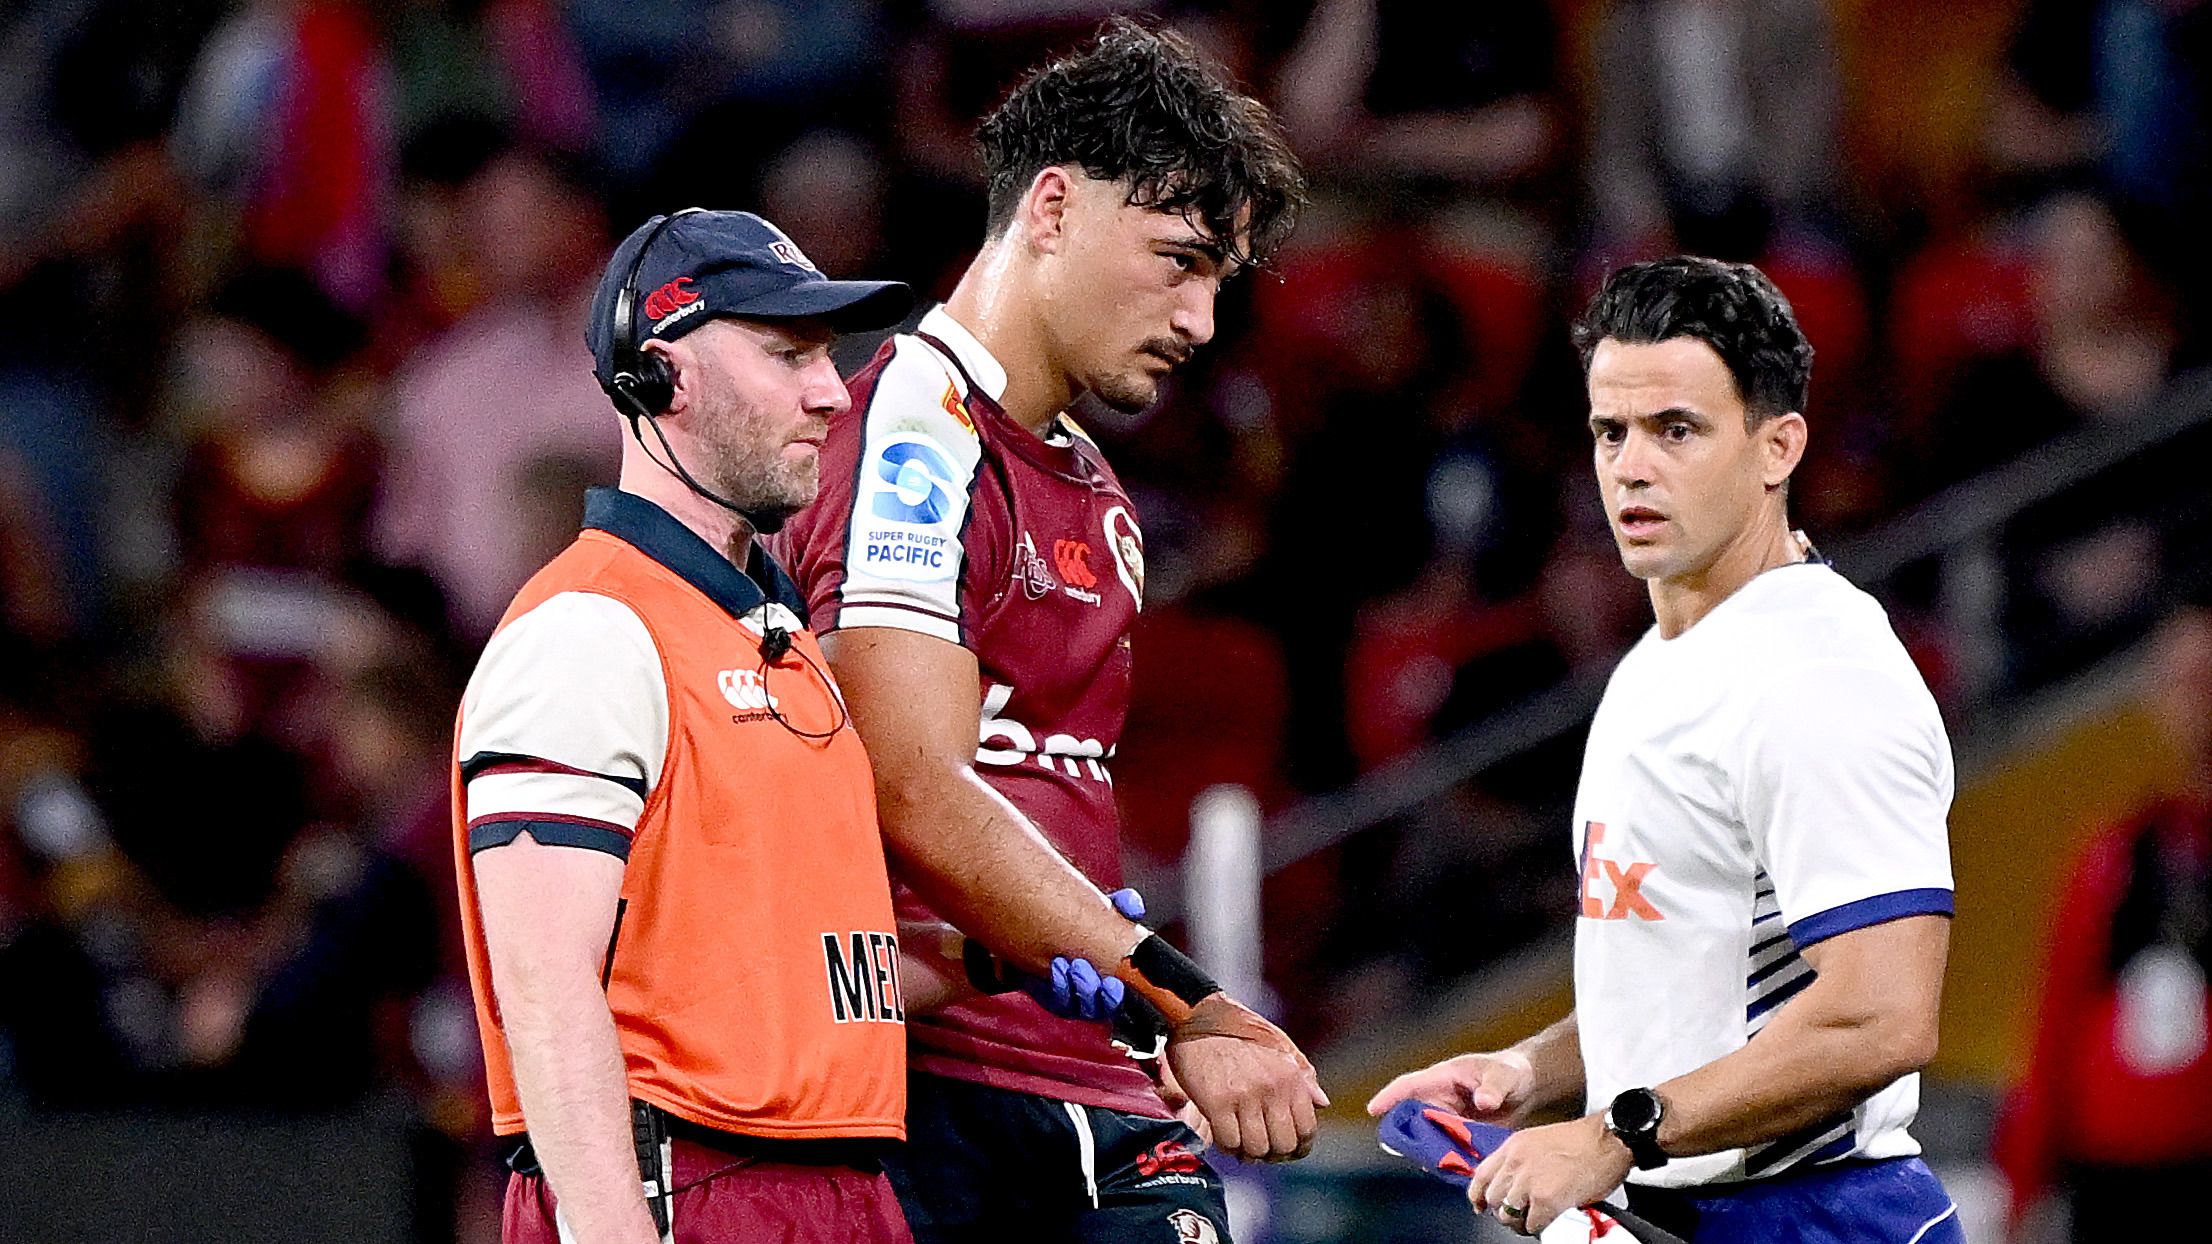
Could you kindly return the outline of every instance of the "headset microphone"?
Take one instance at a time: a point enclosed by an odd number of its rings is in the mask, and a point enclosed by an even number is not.
[[[761,653],[765,661],[771,664],[779,663],[792,648],[793,642],[790,632],[781,626],[771,625],[764,630],[760,646]]]

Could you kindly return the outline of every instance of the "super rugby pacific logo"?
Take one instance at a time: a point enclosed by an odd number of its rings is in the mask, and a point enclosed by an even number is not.
[[[866,517],[858,529],[858,566],[877,575],[917,582],[947,581],[958,574],[957,528],[966,493],[953,464],[941,448],[921,439],[901,437],[884,442],[870,453],[862,476],[867,495],[856,511]]]
[[[955,474],[949,461],[936,448],[918,441],[890,441],[879,451],[873,469],[880,483],[870,504],[875,517],[911,524],[934,525],[943,521],[951,508]]]

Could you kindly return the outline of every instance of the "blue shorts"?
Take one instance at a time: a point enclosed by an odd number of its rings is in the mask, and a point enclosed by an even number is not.
[[[1693,1244],[1965,1244],[1957,1208],[1939,1181],[1919,1158],[1840,1163],[1712,1189],[1660,1189],[1629,1186],[1629,1209]]]

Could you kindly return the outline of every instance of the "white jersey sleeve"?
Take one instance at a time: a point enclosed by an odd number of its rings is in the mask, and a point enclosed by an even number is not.
[[[1842,933],[1910,915],[1952,912],[1952,879],[1946,822],[1954,781],[1950,748],[1938,710],[1923,685],[1878,666],[1824,662],[1786,671],[1766,690],[1742,735],[1745,751],[1739,768],[1742,819],[1795,946],[1802,948]]]
[[[669,709],[663,667],[651,634],[630,606],[601,594],[572,591],[553,595],[497,632],[488,643],[463,696],[458,745],[471,851],[504,844],[526,831],[540,843],[586,847],[626,858],[647,797],[659,780],[669,743]]]
[[[901,337],[882,372],[863,417],[857,478],[845,536],[845,574],[839,590],[838,628],[889,626],[919,631],[956,643],[962,642],[961,582],[971,550],[965,546],[972,488],[983,454],[973,422],[961,406],[962,381],[930,347],[916,339]]]

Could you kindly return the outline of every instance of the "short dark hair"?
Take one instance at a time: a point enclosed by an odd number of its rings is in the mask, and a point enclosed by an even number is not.
[[[1003,229],[1037,172],[1056,165],[1076,165],[1093,178],[1128,183],[1127,203],[1182,215],[1220,242],[1228,256],[1245,265],[1263,265],[1288,236],[1305,198],[1305,177],[1277,122],[1265,106],[1234,88],[1224,73],[1183,36],[1114,17],[1088,45],[1031,72],[981,124],[977,132],[989,181],[988,228]],[[1240,244],[1238,218],[1249,211]]]
[[[1791,305],[1769,278],[1753,265],[1688,256],[1678,256],[1626,266],[1611,272],[1572,332],[1586,373],[1597,345],[1608,338],[1626,344],[1650,344],[1684,336],[1703,341],[1716,352],[1732,376],[1752,426],[1781,413],[1805,410],[1814,351],[1798,324]]]

